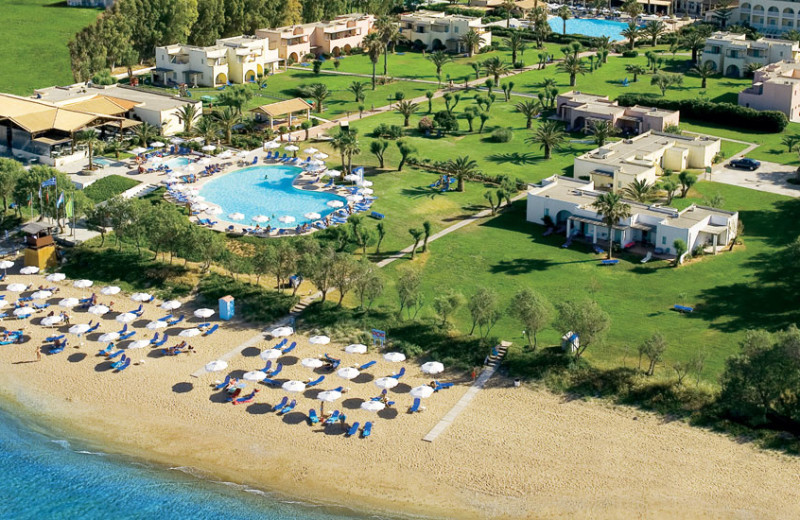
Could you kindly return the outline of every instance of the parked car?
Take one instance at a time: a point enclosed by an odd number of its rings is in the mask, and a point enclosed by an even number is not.
[[[746,158],[739,159],[735,159],[730,161],[728,165],[731,168],[748,169],[746,170],[754,171],[761,166],[760,162],[752,159]]]

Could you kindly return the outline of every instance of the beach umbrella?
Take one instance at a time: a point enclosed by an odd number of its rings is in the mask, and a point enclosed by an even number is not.
[[[15,309],[12,313],[16,316],[28,316],[34,313],[35,311],[36,310],[31,307],[20,307],[22,308]]]
[[[40,269],[36,266],[25,266],[27,267],[23,267],[20,271],[20,274],[26,275],[30,275],[38,273]]]
[[[274,328],[269,334],[274,337],[283,337],[293,335],[294,331],[292,327],[285,326],[281,327]]]
[[[152,295],[151,295],[147,293],[134,293],[131,297],[132,300],[138,302],[144,302],[149,301],[152,299]]]
[[[341,173],[337,170],[329,170],[325,172],[325,176],[326,175],[333,178],[342,176],[341,175]]]
[[[214,206],[210,207],[206,210],[206,213],[213,215],[219,215],[223,213],[223,212],[222,208]]]
[[[424,399],[430,397],[434,393],[434,389],[427,385],[424,385],[413,388],[410,392],[410,395],[415,398],[420,398]]]
[[[185,140],[179,137],[174,137],[170,139],[170,143],[173,144],[180,144],[185,142]]]
[[[327,207],[328,206],[332,208],[340,208],[344,206],[343,202],[339,200],[332,200],[327,203]]]
[[[45,290],[39,290],[35,292],[30,296],[34,299],[45,299],[51,297],[53,293],[51,291]]]
[[[42,319],[41,321],[41,325],[51,327],[63,321],[63,317],[60,315],[52,315],[54,316],[49,316]]]
[[[208,144],[210,145],[205,145],[201,147],[201,150],[204,151],[212,151],[216,149],[216,145],[212,145]]]
[[[284,147],[285,150],[290,152],[294,152],[299,150],[299,147],[293,144],[292,144]]]
[[[241,213],[237,212],[228,215],[228,217],[232,220],[243,220],[245,217],[245,215]]]
[[[160,148],[165,146],[166,145],[162,142],[160,141],[156,141],[151,143],[148,145],[152,148]]]
[[[218,155],[218,158],[223,159],[227,159],[232,157],[233,156],[233,152],[226,150]]]
[[[345,367],[338,370],[337,373],[338,376],[344,379],[349,380],[353,379],[359,375],[360,373],[358,370],[352,367]]]
[[[166,321],[156,320],[157,321],[152,321],[147,324],[146,328],[150,330],[155,330],[167,327],[168,326]]]
[[[344,179],[348,181],[354,182],[359,180],[360,178],[360,176],[355,174],[347,174],[349,175],[345,175]]]
[[[361,403],[361,409],[372,412],[379,412],[385,408],[385,404],[379,401],[366,401]]]
[[[264,149],[269,150],[280,148],[281,145],[278,142],[274,141],[266,141],[268,142],[264,142],[263,147]]]
[[[265,361],[272,360],[279,358],[282,354],[281,350],[277,349],[268,349],[261,352],[260,358]]]
[[[126,347],[129,349],[140,349],[145,347],[151,344],[151,341],[148,339],[140,339],[142,340],[138,340],[131,343]]]
[[[308,212],[310,213],[305,213],[304,216],[306,219],[313,220],[317,220],[321,218],[321,214],[313,212]]]
[[[65,308],[71,308],[76,306],[80,303],[78,299],[74,298],[67,298],[60,300],[58,303],[59,306]]]
[[[80,289],[84,289],[92,286],[93,282],[91,280],[81,279],[83,280],[78,280],[73,283],[73,286]]]
[[[77,324],[72,326],[71,326],[68,331],[68,332],[72,334],[79,335],[86,333],[91,327],[87,324]]]
[[[118,294],[121,290],[118,286],[105,286],[100,290],[101,294],[110,296]]]
[[[432,375],[434,374],[438,374],[444,371],[444,367],[442,363],[433,361],[431,362],[427,362],[420,366],[423,373]]]
[[[264,380],[266,377],[266,373],[262,371],[258,370],[259,371],[250,371],[245,373],[242,377],[246,380],[255,382]]]
[[[168,300],[170,301],[166,301],[161,304],[161,308],[165,310],[173,310],[178,308],[182,305],[180,301],[174,300]]]
[[[1,261],[0,262],[0,268],[4,270],[4,272],[8,269],[14,266],[14,262],[7,260],[3,260]]]
[[[382,389],[389,389],[393,388],[398,385],[399,381],[395,378],[391,377],[382,377],[374,381],[375,385]]]
[[[283,223],[292,223],[296,221],[295,217],[291,216],[280,216],[278,220]]]
[[[252,218],[253,222],[262,223],[269,221],[269,217],[268,217],[264,215],[258,215]]]
[[[46,276],[45,279],[50,282],[59,282],[65,280],[66,276],[65,274],[61,273],[53,273]],[[2,263],[0,263],[0,267],[2,267]]]
[[[194,311],[194,316],[198,318],[208,318],[214,314],[215,312],[214,310],[207,308],[202,308]]]
[[[115,341],[120,338],[120,334],[117,332],[109,332],[101,335],[98,339],[98,341],[103,342],[111,342]]]
[[[243,150],[238,153],[237,156],[241,158],[245,158],[248,156],[248,152]]]
[[[327,391],[322,391],[317,395],[317,399],[324,402],[334,402],[342,397],[342,392],[335,390],[329,390]]]
[[[24,292],[28,287],[27,285],[20,283],[13,283],[7,285],[7,290],[13,292]]]
[[[359,183],[360,186],[369,187],[373,186],[373,182],[368,180],[364,180]]]
[[[323,160],[328,158],[329,157],[328,154],[327,154],[323,152],[318,152],[313,155],[313,158],[319,160]]]
[[[210,207],[203,203],[196,203],[198,204],[193,204],[191,207],[192,210],[198,212],[203,212],[205,211]]]
[[[318,152],[319,150],[313,147],[310,147],[303,150],[304,153],[309,155],[313,155],[313,154]]]
[[[361,195],[350,195],[345,198],[350,202],[360,202],[365,198]]]
[[[136,314],[128,312],[117,315],[115,319],[119,322],[122,323],[130,323],[136,320],[138,317]]]
[[[305,164],[307,164],[310,166],[322,166],[325,164],[321,161],[317,160],[314,159],[314,160],[309,161]]]
[[[313,336],[309,339],[309,343],[313,344],[324,345],[330,343],[330,339],[328,336],[320,335],[316,335],[318,336]]]
[[[312,369],[321,367],[324,364],[323,361],[317,358],[304,358],[301,362],[302,366],[308,368],[312,368]]]
[[[362,188],[358,190],[359,193],[363,195],[370,195],[374,193],[374,190],[370,188]]]
[[[399,352],[389,352],[383,355],[383,356],[386,361],[395,362],[401,362],[405,360],[406,356],[403,354]]]
[[[11,303],[3,299],[0,299],[0,308],[2,308]]]
[[[185,329],[181,331],[178,335],[181,337],[191,338],[199,335],[203,332],[196,328],[188,328],[190,329]]]
[[[147,150],[146,148],[140,147],[136,147],[132,149],[129,152],[135,155],[138,155],[146,152]]]
[[[365,354],[367,351],[367,346],[363,344],[352,344],[345,347],[345,352],[352,354]]]
[[[220,371],[225,370],[228,366],[227,362],[220,360],[215,360],[205,365],[205,370],[208,372],[216,372]]]
[[[88,311],[90,313],[98,316],[102,316],[110,311],[110,307],[103,305],[94,305],[89,308]]]
[[[282,387],[285,391],[290,392],[297,393],[305,391],[306,385],[302,381],[290,380],[283,383]]]

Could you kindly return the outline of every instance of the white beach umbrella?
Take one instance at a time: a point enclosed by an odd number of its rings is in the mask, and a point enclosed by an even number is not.
[[[373,182],[368,180],[364,180],[359,183],[360,186],[369,187],[373,186]]]
[[[10,304],[10,302],[3,299],[0,299],[0,308],[2,308]]]
[[[202,308],[194,311],[194,316],[198,318],[208,318],[214,314],[215,312],[214,310],[207,308]]]
[[[101,294],[110,296],[118,294],[121,290],[120,287],[116,286],[105,286],[100,290]]]
[[[432,362],[427,362],[420,366],[423,373],[428,374],[438,374],[444,371],[444,366],[441,362],[430,361]]]
[[[60,300],[58,303],[59,306],[65,308],[71,308],[76,306],[80,303],[78,299],[74,298],[67,298]]]
[[[321,214],[314,212],[308,212],[310,213],[305,213],[304,216],[306,219],[313,220],[317,220],[321,218]]]
[[[332,200],[327,203],[327,207],[328,206],[332,208],[340,208],[344,206],[343,202],[339,200]]]
[[[30,296],[34,299],[45,299],[51,297],[53,293],[51,291],[45,290],[39,290],[35,292]]]
[[[337,170],[329,170],[325,172],[325,176],[326,175],[333,178],[340,177],[342,173]]]
[[[281,145],[278,142],[274,141],[268,141],[263,144],[264,149],[269,150],[280,148]]]
[[[13,292],[24,292],[28,287],[26,284],[18,283],[7,284],[7,290]]]
[[[110,312],[110,308],[108,306],[102,305],[93,305],[95,306],[91,306],[88,310],[89,313],[99,316],[101,316],[109,312]]]
[[[170,143],[173,144],[180,144],[185,142],[185,140],[179,137],[174,137],[170,139]]]
[[[269,334],[274,337],[283,337],[292,335],[294,333],[294,329],[292,327],[285,326],[281,327],[274,328]]]
[[[146,326],[146,328],[150,330],[155,330],[163,328],[165,328],[168,326],[166,321],[157,320],[149,322]]]
[[[41,321],[41,325],[51,327],[63,321],[63,317],[60,315],[52,315],[54,316],[49,316],[42,319]]]
[[[353,379],[359,375],[360,373],[358,370],[352,367],[345,367],[338,370],[337,373],[338,376],[344,379],[349,380]]]
[[[245,217],[245,215],[239,212],[235,212],[228,215],[228,217],[232,220],[243,220]]]
[[[65,280],[66,276],[65,274],[61,273],[54,273],[50,274],[45,277],[46,281],[53,282],[59,282]]]
[[[77,324],[72,326],[71,326],[68,331],[68,332],[72,334],[79,335],[86,333],[91,327],[87,324]]]
[[[92,286],[93,284],[92,280],[83,279],[82,280],[78,280],[73,283],[73,286],[80,289],[84,289]]]
[[[424,385],[413,388],[410,392],[410,395],[415,398],[420,398],[424,399],[430,397],[434,393],[434,389],[427,385]]]
[[[307,368],[312,368],[312,369],[321,367],[324,363],[323,361],[317,358],[305,358],[301,361],[301,365]]]
[[[103,342],[111,342],[115,341],[119,339],[120,335],[118,332],[109,332],[101,335],[98,339],[98,341]]]
[[[282,354],[281,350],[277,349],[268,349],[261,352],[260,358],[267,361],[272,360],[279,358]]]
[[[201,147],[201,150],[204,151],[213,151],[217,148],[215,147],[217,146],[208,144]]]
[[[213,207],[209,207],[206,211],[206,213],[213,215],[219,215],[223,213],[223,212],[222,208],[215,206],[211,206]]]
[[[379,412],[385,408],[385,404],[379,401],[366,401],[361,404],[360,408],[372,412]]]
[[[170,300],[162,303],[160,307],[165,310],[173,310],[178,308],[182,305],[180,301],[174,300]]]
[[[395,378],[391,377],[385,377],[374,380],[375,385],[382,389],[389,389],[393,388],[398,385],[399,381]]]
[[[317,400],[325,402],[334,402],[342,397],[342,393],[336,390],[329,390],[320,392],[317,396]]]
[[[291,144],[293,145],[288,145],[284,147],[285,150],[290,152],[294,152],[299,150],[299,147],[295,145]]]
[[[313,155],[313,158],[319,160],[323,160],[328,158],[329,157],[328,154],[327,154],[323,152],[318,152]]]
[[[165,146],[166,145],[162,142],[160,141],[154,141],[156,142],[152,142],[148,145],[152,148],[160,148]]]
[[[306,386],[304,382],[295,380],[290,380],[283,383],[282,387],[285,391],[290,392],[297,393],[305,391]]]
[[[123,313],[116,316],[116,321],[127,324],[132,322],[136,320],[138,317],[136,314],[128,312],[124,313]]]
[[[309,343],[313,344],[324,345],[330,343],[330,339],[328,336],[322,335],[317,335],[310,338],[309,339]]]
[[[296,221],[295,217],[291,216],[280,216],[278,220],[283,223],[292,223]]]
[[[199,335],[203,332],[196,328],[188,328],[190,329],[185,329],[181,331],[178,335],[181,337],[191,338]]]
[[[22,308],[15,309],[12,313],[16,316],[28,316],[34,313],[35,311],[36,310],[31,307],[20,307]]]
[[[265,372],[258,370],[260,371],[251,371],[247,372],[242,376],[245,380],[257,382],[257,381],[261,381],[265,379],[267,375]]]
[[[140,349],[145,347],[151,344],[151,341],[148,339],[142,339],[140,340],[134,341],[127,346],[128,349]]]
[[[218,158],[225,159],[231,158],[233,156],[233,152],[226,150],[218,155]]]
[[[268,217],[264,215],[258,215],[252,218],[253,222],[262,223],[269,221],[269,217]]]
[[[363,344],[352,344],[345,347],[345,352],[352,354],[365,354],[367,351],[367,346]]]
[[[359,193],[363,195],[370,195],[374,193],[374,190],[370,188],[362,188],[358,190]]]
[[[0,262],[0,269],[6,270],[14,266],[14,262],[7,260],[3,260],[1,261]]]
[[[318,152],[319,150],[313,147],[310,147],[305,149],[304,148],[303,152],[309,155],[313,155],[313,154]]]
[[[203,203],[196,203],[198,204],[193,204],[191,207],[192,210],[198,212],[203,212],[205,211],[210,207]]]
[[[364,196],[360,195],[350,195],[345,198],[350,202],[359,202],[363,201]]]
[[[132,149],[131,148],[130,153],[137,155],[147,152],[147,149],[142,147],[136,147]]]
[[[215,360],[205,365],[205,370],[208,372],[216,372],[224,370],[228,367],[228,363],[224,361],[220,360]]]
[[[152,299],[152,295],[147,293],[134,293],[131,297],[132,300],[138,302],[142,302],[149,301]]]
[[[347,174],[349,175],[345,175],[344,179],[348,181],[354,182],[359,180],[360,178],[360,176],[355,174]]]
[[[248,152],[246,151],[241,151],[235,155],[241,158],[245,158],[248,156]]]
[[[36,266],[25,266],[27,267],[23,267],[20,271],[20,274],[26,275],[30,275],[38,273],[40,269]]]
[[[403,354],[399,352],[388,352],[383,355],[384,359],[391,362],[401,362],[405,360],[406,356]]]
[[[310,166],[323,166],[324,164],[324,162],[314,159],[315,160],[308,161],[307,165],[308,164]]]

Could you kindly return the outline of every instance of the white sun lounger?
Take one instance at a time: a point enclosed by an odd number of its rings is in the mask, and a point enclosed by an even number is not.
[[[645,257],[641,260],[641,263],[647,263],[652,257],[652,252],[648,252]]]

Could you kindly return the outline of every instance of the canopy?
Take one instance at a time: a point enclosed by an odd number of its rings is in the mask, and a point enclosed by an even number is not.
[[[263,105],[255,108],[250,111],[255,112],[262,113],[270,117],[275,118],[279,116],[302,111],[310,111],[312,105],[300,98],[294,98],[289,100]]]

